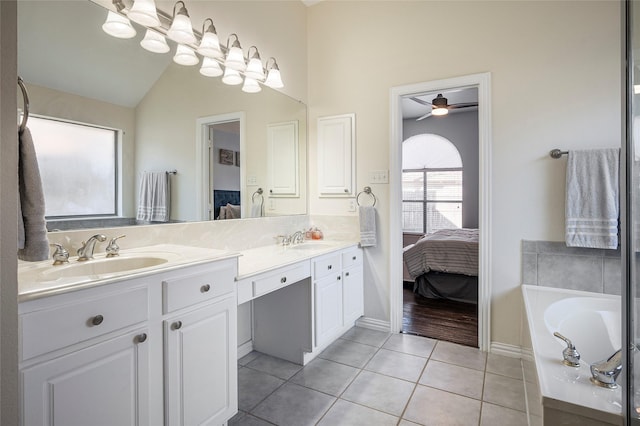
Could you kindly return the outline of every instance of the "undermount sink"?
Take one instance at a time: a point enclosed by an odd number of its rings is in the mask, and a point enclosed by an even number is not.
[[[328,243],[318,242],[306,242],[300,244],[292,245],[287,247],[288,249],[301,250],[316,250],[329,248],[333,247],[333,245]]]
[[[68,277],[91,276],[113,274],[131,271],[159,265],[165,263],[169,260],[161,257],[139,256],[134,257],[120,257],[96,259],[83,262],[76,262],[54,267],[42,272],[42,278],[46,280],[53,280]]]

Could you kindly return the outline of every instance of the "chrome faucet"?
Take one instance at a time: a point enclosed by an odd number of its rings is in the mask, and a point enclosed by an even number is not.
[[[293,244],[300,243],[304,242],[304,233],[301,231],[296,231],[296,232],[292,234],[289,238],[290,243]]]
[[[93,257],[96,242],[102,242],[106,241],[106,237],[102,234],[96,234],[89,238],[86,243],[84,241],[81,248],[77,250],[78,257],[78,261],[86,261],[94,258]]]
[[[53,243],[49,245],[56,248],[52,256],[53,261],[54,259],[53,265],[55,266],[64,264],[69,262],[69,253],[61,244]]]
[[[118,244],[117,245],[117,240],[125,237],[127,236],[123,234],[123,235],[118,236],[111,239],[105,250],[107,254],[106,257],[112,257],[119,256],[119,252],[120,248]]]
[[[563,359],[563,363],[568,366],[573,367],[578,367],[580,364],[580,355],[573,344],[569,339],[557,332],[554,332],[553,335],[558,338],[564,341],[568,346],[562,351]]]
[[[622,348],[608,358],[590,365],[591,374],[592,374],[591,382],[599,386],[610,388],[617,388],[616,380],[622,370]]]

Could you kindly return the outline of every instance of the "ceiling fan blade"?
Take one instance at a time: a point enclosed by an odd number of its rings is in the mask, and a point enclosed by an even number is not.
[[[452,104],[448,105],[448,109],[456,109],[473,107],[477,107],[478,105],[479,104],[474,102],[470,102],[468,103],[462,103]]]
[[[422,105],[424,105],[431,106],[432,104],[419,98],[415,97],[408,98]]]
[[[416,121],[420,121],[427,118],[431,116],[433,114],[430,112],[416,119]]]

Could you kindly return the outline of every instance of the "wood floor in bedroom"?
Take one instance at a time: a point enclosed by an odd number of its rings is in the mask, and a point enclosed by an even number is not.
[[[477,305],[440,299],[429,299],[413,293],[406,284],[403,288],[403,333],[413,334],[451,342],[473,347],[478,347],[478,320]]]

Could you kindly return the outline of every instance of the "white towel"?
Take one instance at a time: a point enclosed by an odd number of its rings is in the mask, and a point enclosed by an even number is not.
[[[572,247],[580,247],[614,249],[618,248],[619,188],[619,149],[599,149],[595,150],[573,150],[569,152],[568,157],[566,179],[566,245]]]
[[[170,219],[170,175],[163,171],[161,172],[144,172],[141,179],[139,190],[139,203],[137,213],[137,220],[156,222],[168,222]]]
[[[359,206],[360,239],[360,247],[376,247],[377,243],[376,230],[376,216],[375,218],[376,211],[373,206]]]
[[[257,197],[254,195],[250,209],[250,217],[255,218],[264,216],[263,211],[263,207],[264,199],[262,195],[257,193]]]
[[[31,134],[27,127],[19,135],[19,154],[18,177],[19,184],[18,221],[18,258],[27,261],[37,261],[49,259],[49,245],[46,228],[44,194],[35,150]]]

